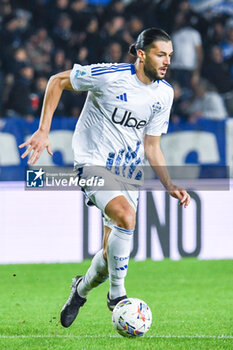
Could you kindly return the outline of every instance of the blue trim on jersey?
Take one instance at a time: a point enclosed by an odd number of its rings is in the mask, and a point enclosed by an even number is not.
[[[94,68],[91,70],[93,74],[94,73],[100,72],[102,71],[115,70],[127,68],[130,68],[130,65],[126,65],[122,66],[116,66],[106,67],[98,68]]]
[[[128,68],[129,69],[131,68],[130,64],[122,64],[120,65],[113,65],[109,67],[106,66],[102,67],[96,67],[91,69],[92,76],[93,75],[101,72],[114,71],[120,70]]]
[[[161,80],[162,82],[173,89],[173,87],[165,80]]]
[[[131,64],[131,75],[137,74],[136,73],[136,72],[134,64]]]
[[[112,64],[111,66],[107,66],[95,67],[91,68],[91,72],[95,72],[112,69],[117,69],[121,68],[130,67],[131,65],[127,63],[124,63],[120,64]]]
[[[124,233],[129,234],[127,235],[132,235],[134,233],[134,229],[130,230],[125,229],[117,226],[115,224],[114,227],[115,228],[123,232]]]
[[[109,70],[103,71],[95,73],[92,73],[92,76],[95,76],[105,74],[114,73],[124,71],[128,71],[132,69],[130,68],[120,68],[122,69],[117,68],[119,69]]]

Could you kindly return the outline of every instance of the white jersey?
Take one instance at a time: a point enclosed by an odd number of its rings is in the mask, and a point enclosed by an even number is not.
[[[77,123],[73,138],[74,161],[76,166],[91,165],[98,165],[106,167],[109,171],[113,167],[130,167],[132,170],[129,177],[133,178],[132,172],[138,165],[142,164],[144,157],[144,151],[143,142],[145,134],[157,136],[167,132],[171,107],[173,99],[173,88],[164,80],[160,80],[148,85],[141,82],[137,77],[134,64],[121,63],[123,64],[100,64],[84,66],[75,63],[70,75],[70,79],[73,89],[79,91],[88,91],[87,98],[81,114]],[[134,173],[137,179],[137,172]]]

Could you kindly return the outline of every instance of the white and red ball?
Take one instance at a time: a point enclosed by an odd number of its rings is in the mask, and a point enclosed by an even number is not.
[[[127,337],[135,337],[142,336],[150,329],[152,321],[152,314],[150,309],[148,305],[143,301],[139,299],[135,298],[128,298],[119,302],[115,307],[112,314],[112,322],[115,328],[120,335]]]

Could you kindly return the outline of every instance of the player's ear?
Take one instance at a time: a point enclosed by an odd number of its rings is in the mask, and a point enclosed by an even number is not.
[[[143,64],[145,57],[145,51],[144,51],[140,49],[138,50],[137,51],[137,57],[139,58],[140,62],[142,62]]]

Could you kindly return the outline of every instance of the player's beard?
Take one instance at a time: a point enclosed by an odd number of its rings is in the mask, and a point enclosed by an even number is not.
[[[144,74],[152,81],[160,80],[164,79],[165,75],[161,77],[160,75],[159,77],[158,71],[153,67],[148,64],[145,64],[144,67]]]

